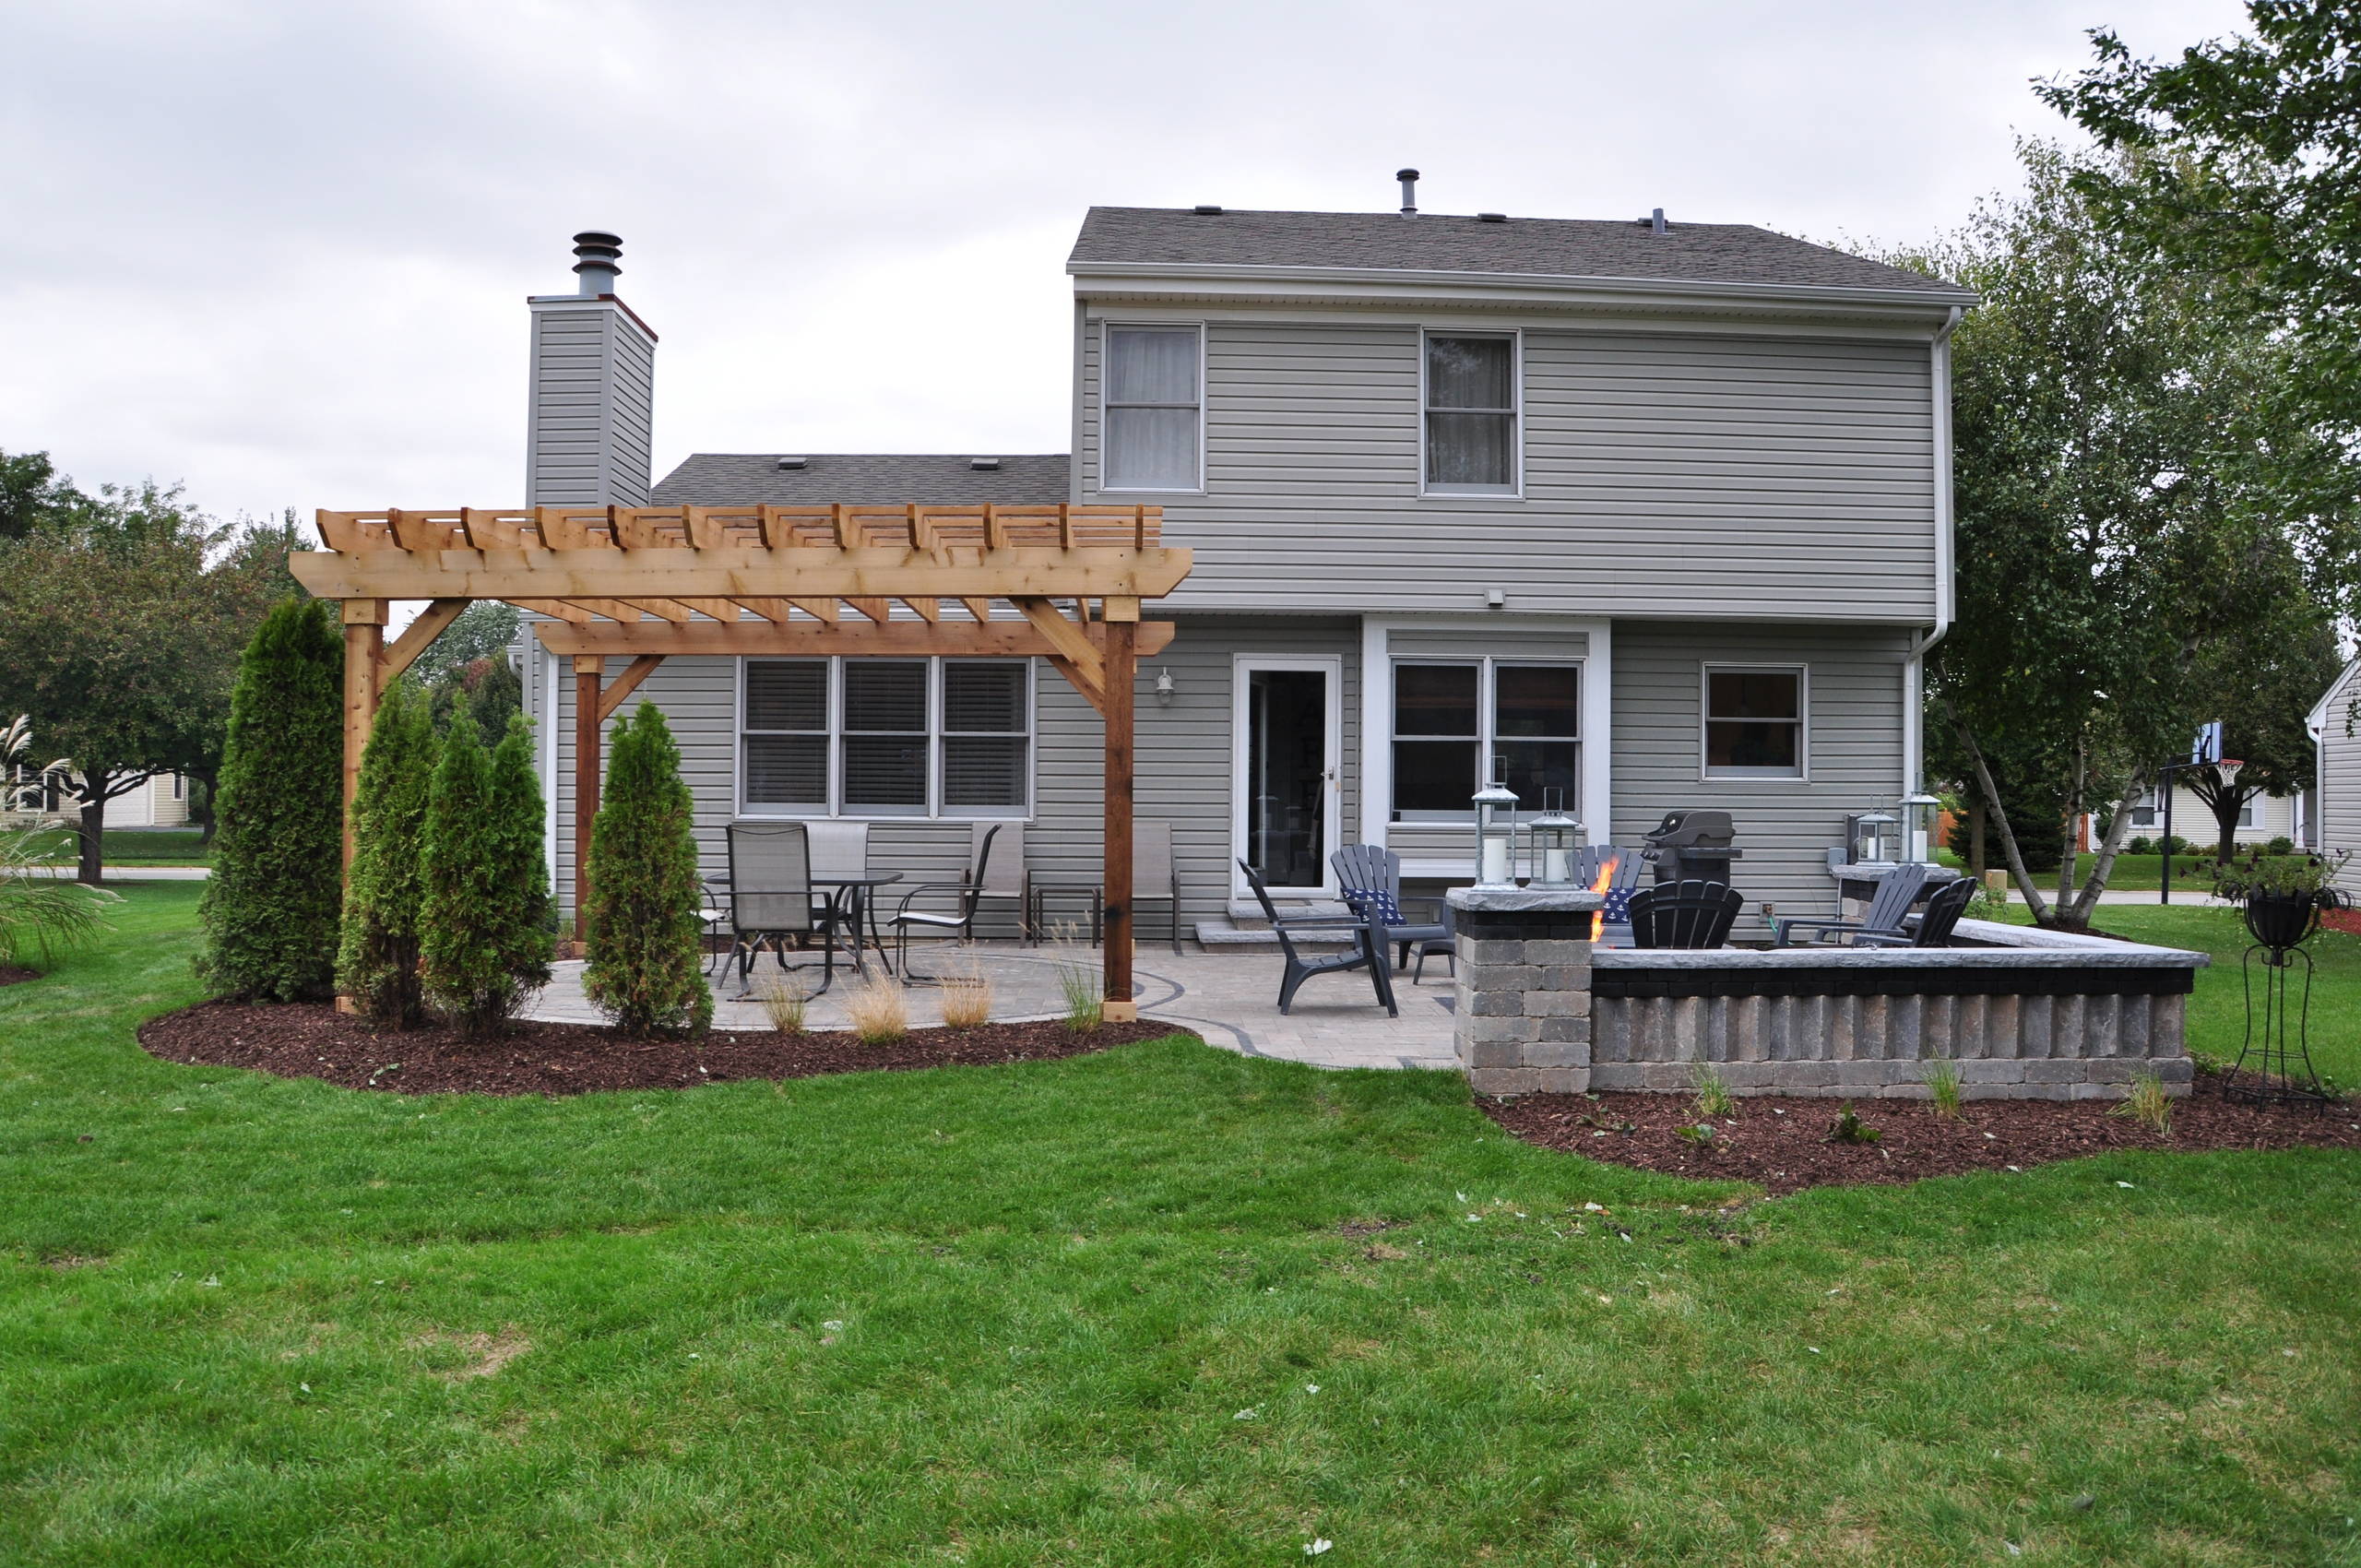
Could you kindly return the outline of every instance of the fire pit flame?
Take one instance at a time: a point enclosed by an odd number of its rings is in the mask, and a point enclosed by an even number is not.
[[[1599,869],[1590,890],[1604,895],[1610,887],[1614,874],[1619,863],[1619,857],[1608,856],[1601,859]],[[1604,917],[1603,910],[1594,911],[1591,936],[1593,942],[1598,941],[1603,933]]]

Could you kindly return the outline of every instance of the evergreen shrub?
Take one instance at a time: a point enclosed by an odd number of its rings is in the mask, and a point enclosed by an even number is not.
[[[383,1027],[407,1030],[425,1021],[421,975],[421,915],[424,886],[421,854],[428,803],[439,747],[425,705],[400,682],[385,693],[362,761],[354,803],[355,856],[347,874],[337,985],[352,1001],[361,1016]]]
[[[541,853],[541,807],[532,771],[529,733],[519,715],[495,751],[487,754],[474,723],[453,724],[445,739],[427,807],[422,859],[425,893],[421,921],[426,992],[471,1038],[499,1033],[526,996],[549,981],[552,938],[548,927],[548,883]]]
[[[712,1000],[701,971],[703,927],[697,913],[701,899],[691,793],[679,773],[680,754],[659,709],[646,701],[614,733],[602,802],[595,820],[587,863],[591,886],[587,914],[586,995],[626,1030],[635,1033],[704,1029],[710,1022]]]
[[[217,801],[213,867],[199,910],[208,944],[197,961],[199,974],[219,994],[265,1001],[324,1000],[332,994],[339,939],[342,835],[342,640],[334,608],[326,601],[289,600],[273,608],[242,656],[231,705]]]

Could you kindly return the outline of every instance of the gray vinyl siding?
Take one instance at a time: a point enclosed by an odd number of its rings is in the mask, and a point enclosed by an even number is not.
[[[613,302],[564,300],[533,303],[528,441],[528,505],[645,505],[649,501],[654,340]]]
[[[2361,695],[2361,664],[2347,666],[2322,707],[2319,742],[2317,807],[2319,816],[2314,832],[2322,849],[2332,855],[2341,851],[2352,855],[2338,878],[2339,885],[2349,894],[2361,895],[2361,722],[2356,722],[2353,706]]]
[[[1758,916],[1766,903],[1789,915],[1833,911],[1837,888],[1826,867],[1826,850],[1842,845],[1844,815],[1892,802],[1902,791],[1903,724],[1901,666],[1908,643],[1901,631],[1676,625],[1622,621],[1614,629],[1612,836],[1616,844],[1636,847],[1668,810],[1699,807],[1728,810],[1743,856],[1733,867],[1733,881],[1748,899],[1736,936],[1750,941],[1765,935]],[[1808,666],[1808,780],[1702,779],[1702,671],[1705,662]]]
[[[1932,619],[1935,592],[1934,422],[1929,346],[1919,342],[1529,328],[1523,334],[1524,498],[1419,496],[1419,329],[1416,325],[1224,319],[1206,324],[1205,493],[1154,496],[1164,505],[1166,542],[1196,548],[1196,566],[1173,608],[1368,612],[1481,611],[1486,588],[1502,588],[1513,612],[1903,621]],[[1078,383],[1077,499],[1097,500],[1099,318],[1086,328]]]
[[[1343,754],[1348,764],[1358,749],[1358,622],[1216,618],[1184,621],[1169,649],[1141,662],[1136,692],[1136,821],[1170,820],[1181,891],[1181,930],[1224,912],[1230,895],[1233,659],[1238,653],[1336,656],[1342,662]],[[1036,671],[1035,816],[1026,826],[1026,863],[1036,873],[1097,875],[1102,866],[1104,727],[1095,711],[1044,662]],[[663,709],[682,754],[682,771],[694,792],[701,868],[711,873],[727,868],[727,826],[736,811],[736,660],[719,659],[668,659],[635,694]],[[972,825],[967,820],[917,821],[883,819],[871,828],[872,863],[903,873],[905,883],[955,880],[967,861]],[[571,911],[574,871],[572,681],[561,660],[557,720],[557,880],[561,902]],[[1167,908],[1160,902],[1143,908],[1137,927],[1145,949],[1168,942]],[[1347,842],[1358,835],[1358,803],[1348,769],[1338,829]],[[1009,921],[988,910],[986,936],[1014,935]],[[1169,669],[1176,690],[1169,702],[1155,695],[1156,678]],[[1078,915],[1082,906],[1068,900],[1054,907],[1052,916]],[[624,661],[613,660],[607,676],[619,674]]]

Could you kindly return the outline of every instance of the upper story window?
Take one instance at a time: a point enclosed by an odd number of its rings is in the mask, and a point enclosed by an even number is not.
[[[1521,490],[1517,358],[1517,340],[1513,335],[1430,335],[1425,339],[1424,406],[1424,490],[1430,494],[1518,494]]]
[[[745,659],[740,750],[741,810],[756,814],[870,817],[1024,817],[1029,811],[1033,745],[1031,663],[1026,659]]]
[[[1195,491],[1202,488],[1202,333],[1198,327],[1109,327],[1105,328],[1104,405],[1100,488],[1110,491]]]
[[[1750,668],[1707,666],[1704,671],[1703,734],[1704,742],[1703,773],[1707,778],[1805,778],[1806,671],[1800,667]]]

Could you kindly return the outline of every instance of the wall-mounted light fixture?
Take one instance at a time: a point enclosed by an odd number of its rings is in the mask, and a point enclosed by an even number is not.
[[[1159,702],[1169,703],[1176,692],[1176,685],[1169,668],[1160,669],[1153,688]]]

